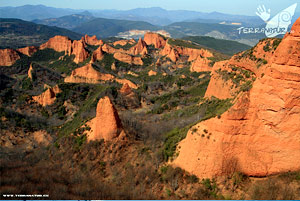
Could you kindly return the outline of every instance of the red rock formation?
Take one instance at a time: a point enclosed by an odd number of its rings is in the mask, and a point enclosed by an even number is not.
[[[102,50],[107,53],[109,54],[113,54],[117,52],[118,52],[118,50],[112,47],[107,44],[105,44],[102,46]]]
[[[91,130],[87,133],[88,141],[99,140],[104,139],[105,141],[109,141],[114,139],[115,138],[119,137],[119,135],[124,135],[124,131],[123,130],[122,125],[117,112],[109,97],[105,97],[101,99],[100,99],[97,106],[96,117],[87,124],[91,126]]]
[[[140,38],[137,44],[131,48],[129,49],[129,53],[135,55],[143,55],[148,54],[147,45],[145,42],[146,41],[144,41]]]
[[[85,35],[85,36],[81,38],[83,39],[81,39],[84,43],[95,46],[102,45],[104,44],[102,40],[98,40],[96,36],[95,35],[90,37],[91,36]]]
[[[19,58],[20,60],[20,57],[16,51],[12,49],[0,49],[0,66],[10,66],[14,64]]]
[[[114,58],[125,63],[139,65],[143,65],[143,61],[142,61],[141,57],[135,57],[127,54],[125,53],[117,52],[114,54]]]
[[[102,60],[104,56],[104,54],[102,50],[102,46],[101,46],[95,50],[92,55],[91,62],[92,63],[96,61]]]
[[[135,40],[133,39],[129,40],[120,40],[113,43],[114,46],[120,45],[121,46],[125,46],[127,44],[134,44],[135,42]]]
[[[182,55],[189,56],[189,57],[188,61],[192,61],[196,59],[199,56],[207,58],[207,57],[211,57],[215,56],[209,51],[204,49],[197,49],[182,47],[178,46],[174,46],[170,45],[167,41],[167,43],[164,48],[159,54],[164,56],[167,55],[174,63],[179,57],[179,55]]]
[[[232,98],[235,96],[237,89],[233,88],[232,86],[233,84],[231,80],[225,81],[221,78],[221,77],[216,71],[219,69],[224,70],[228,70],[227,65],[228,67],[228,61],[221,61],[215,63],[212,69],[211,76],[211,78],[205,94],[205,97],[209,97],[214,96],[220,99],[223,99]]]
[[[120,92],[122,95],[126,95],[125,96],[133,93],[132,89],[130,87],[126,82],[125,85],[124,83],[121,89],[120,88]]]
[[[130,88],[135,89],[139,88],[138,87],[137,85],[130,81],[126,79],[120,79],[116,78],[115,81],[119,83],[124,85],[127,84]]]
[[[203,49],[197,49],[182,47],[176,47],[176,49],[180,55],[184,55],[189,56],[189,57],[188,61],[192,61],[198,58],[198,56],[204,57],[208,58],[206,57],[213,57],[213,55],[210,51]]]
[[[114,79],[114,77],[113,75],[101,73],[94,69],[91,63],[82,67],[76,69],[72,71],[71,75],[65,78],[64,82],[75,83],[100,83],[100,81],[106,81]]]
[[[68,37],[64,36],[59,36],[59,35],[49,39],[48,42],[45,43],[40,46],[41,51],[42,50],[48,48],[53,49],[58,52],[60,52],[64,51],[66,55],[71,55],[72,49],[72,42]]]
[[[169,57],[172,60],[170,61],[176,62],[179,57],[179,55],[176,49],[174,49],[171,45],[167,43],[164,48],[160,53],[160,55]]]
[[[151,69],[148,73],[148,76],[153,76],[157,75],[157,72],[156,72],[152,70]]]
[[[32,80],[34,76],[34,70],[32,66],[32,64],[30,64],[30,67],[28,71],[28,78]]]
[[[156,33],[153,33],[149,32],[144,35],[144,41],[145,41],[147,45],[154,45],[154,47],[158,49],[164,47],[166,44],[166,40],[160,35]]]
[[[89,56],[89,55],[86,49],[85,48],[85,44],[81,41],[75,41],[77,40],[73,41],[72,46],[72,54],[74,54],[75,55],[74,62],[78,64],[79,63],[85,61]]]
[[[33,96],[32,99],[41,105],[45,107],[45,106],[50,105],[51,105],[55,102],[56,98],[56,94],[61,93],[61,91],[58,86],[57,84],[55,87],[47,89],[47,90],[40,95],[36,96]]]
[[[203,56],[198,56],[196,60],[192,63],[190,70],[192,72],[197,72],[210,71],[212,70],[212,66],[211,68],[210,63],[211,61],[209,59],[205,58],[201,57]]]
[[[73,54],[75,55],[74,62],[77,63],[83,62],[83,61],[89,57],[87,50],[85,48],[85,43],[82,41],[76,41],[76,40],[72,42],[68,37],[62,36],[56,36],[54,37],[49,39],[49,41],[41,45],[40,48],[42,50],[48,48],[53,49],[58,52],[60,52],[64,51],[66,55],[70,55]]]
[[[180,153],[174,164],[196,175],[201,178],[213,177],[217,175],[229,174],[238,171],[248,175],[257,176],[262,176],[291,171],[295,171],[300,169],[300,100],[299,102],[300,92],[299,84],[300,80],[299,51],[300,46],[299,39],[292,34],[300,32],[300,19],[298,19],[292,29],[291,34],[287,34],[276,50],[272,59],[272,63],[262,67],[261,71],[264,71],[264,76],[257,78],[251,90],[242,94],[237,100],[234,106],[222,115],[220,119],[216,118],[207,120],[196,125],[189,131],[186,138],[179,145],[180,149]]]
[[[32,56],[35,52],[37,52],[39,48],[34,46],[28,46],[30,47],[26,47],[17,49],[17,51],[23,54],[28,56]]]
[[[117,69],[115,62],[113,62],[111,66],[111,70],[116,71]]]

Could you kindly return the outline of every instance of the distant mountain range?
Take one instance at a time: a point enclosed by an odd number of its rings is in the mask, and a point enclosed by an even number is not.
[[[188,36],[208,36],[220,39],[232,40],[236,40],[249,45],[253,45],[257,43],[258,40],[265,37],[263,34],[247,35],[239,35],[237,30],[238,26],[232,25],[228,25],[217,23],[190,22],[186,21],[182,22],[176,22],[169,25],[163,26],[154,25],[144,21],[123,20],[102,18],[97,18],[90,15],[76,14],[72,14],[72,15],[60,17],[61,18],[52,18],[41,20],[34,20],[33,22],[50,26],[54,26],[62,28],[66,28],[72,31],[82,34],[95,35],[100,38],[105,38],[109,37],[118,36],[122,33],[127,32],[131,30],[147,30],[151,31],[164,30],[169,33],[172,37],[177,38]],[[131,37],[140,37],[140,35],[134,36]]]
[[[39,44],[41,37],[44,40],[51,35],[61,33],[61,35],[66,35],[75,38],[84,34],[95,35],[100,38],[115,37],[128,34],[131,38],[131,33],[126,33],[132,30],[147,30],[152,31],[163,30],[167,32],[174,38],[180,38],[190,36],[210,36],[218,39],[233,40],[250,45],[255,45],[259,39],[264,38],[265,34],[239,34],[237,30],[240,26],[249,27],[261,27],[265,26],[264,22],[257,16],[232,15],[215,12],[209,13],[205,13],[193,11],[177,10],[167,10],[160,8],[139,8],[125,11],[115,10],[79,10],[48,7],[41,5],[33,6],[32,4],[18,7],[0,7],[0,18],[15,18],[33,21],[35,25],[28,22],[24,23],[24,30],[31,26],[35,27],[31,30],[39,30],[36,27],[43,27],[42,33],[36,43]],[[37,26],[36,24],[48,25],[47,29],[50,29],[48,35],[43,26]],[[295,13],[293,21],[299,17],[300,13]],[[15,31],[21,27],[21,21],[18,21],[18,25]],[[32,36],[40,32],[35,32]],[[6,21],[3,19],[1,23]],[[139,37],[139,35],[132,37]]]

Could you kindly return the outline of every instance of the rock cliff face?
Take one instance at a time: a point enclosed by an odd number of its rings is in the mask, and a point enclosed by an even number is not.
[[[117,52],[114,54],[114,58],[125,63],[139,65],[143,65],[143,61],[142,61],[141,57],[135,57],[127,54],[125,53]]]
[[[272,62],[259,68],[265,75],[257,78],[251,90],[240,95],[233,107],[223,114],[220,119],[216,118],[199,123],[192,128],[188,133],[186,138],[179,145],[180,154],[173,164],[182,168],[196,175],[201,178],[227,174],[238,171],[248,175],[257,176],[263,176],[290,171],[295,171],[300,169],[300,128],[299,124],[300,120],[300,89],[299,85],[300,79],[300,50],[299,35],[300,17],[294,25],[290,34],[286,34],[283,40],[274,53],[271,59]]]
[[[32,80],[33,80],[34,74],[34,70],[32,66],[32,65],[31,63],[28,71],[28,78]]]
[[[113,79],[114,79],[114,77],[113,75],[101,73],[94,69],[91,63],[82,67],[76,69],[72,71],[71,75],[65,78],[64,82],[75,83],[98,83],[102,81],[107,81]]]
[[[84,61],[88,58],[89,54],[85,48],[85,44],[81,41],[75,41],[77,40],[73,41],[72,46],[72,54],[74,54],[75,55],[74,62],[78,64],[79,63]]]
[[[123,85],[121,89],[120,88],[120,93],[126,96],[127,95],[129,95],[133,93],[133,91],[132,91],[130,86],[126,83],[124,84]]]
[[[129,49],[129,53],[133,55],[143,55],[148,54],[147,45],[144,40],[143,40],[140,38],[137,44],[131,48]]]
[[[90,37],[91,36],[85,35],[85,36],[81,38],[83,39],[81,39],[84,43],[95,46],[102,45],[104,44],[102,40],[98,40],[96,36],[95,35]]]
[[[135,89],[139,88],[138,87],[138,86],[129,80],[125,79],[120,79],[116,78],[115,81],[119,83],[124,85],[127,84],[130,88]]]
[[[203,49],[197,49],[182,47],[176,47],[176,49],[180,55],[184,55],[189,56],[189,57],[188,61],[192,61],[196,59],[197,59],[198,56],[205,57],[205,58],[209,57],[213,57],[213,54],[207,50]]]
[[[104,52],[102,50],[102,46],[101,46],[95,50],[92,55],[91,62],[92,63],[98,60],[102,60],[104,56]]]
[[[212,66],[211,68],[210,64],[211,61],[210,60],[204,57],[204,59],[202,56],[198,56],[196,60],[192,63],[190,70],[192,72],[199,72],[210,71],[212,70]]]
[[[159,49],[165,46],[166,45],[166,41],[163,37],[156,33],[153,33],[149,32],[144,35],[144,41],[145,41],[147,45],[154,45],[155,48]]]
[[[196,60],[200,55],[202,58],[213,57],[213,54],[207,50],[203,49],[196,49],[184,47],[176,46],[174,46],[170,45],[167,41],[167,43],[164,47],[160,53],[160,55],[169,57],[173,62],[176,62],[180,55],[189,56],[188,61],[192,61]]]
[[[210,82],[206,92],[205,97],[209,97],[214,96],[221,99],[232,98],[236,95],[238,88],[232,87],[233,84],[231,79],[226,80],[222,79],[218,71],[223,71],[231,74],[233,68],[238,68],[250,71],[256,75],[256,77],[260,77],[265,73],[264,66],[270,64],[274,54],[275,49],[274,46],[274,42],[280,39],[266,39],[259,42],[256,46],[251,49],[235,55],[230,59],[226,61],[216,62],[212,69]],[[192,66],[196,63],[196,59]]]
[[[61,93],[61,91],[57,85],[56,86],[52,88],[48,88],[45,92],[40,95],[36,96],[33,96],[32,99],[41,105],[45,107],[45,106],[50,105],[51,105],[55,102],[56,98],[56,94]]]
[[[107,44],[105,44],[102,46],[102,50],[105,52],[109,54],[113,54],[119,51],[117,50],[119,49],[116,49],[112,47]]]
[[[19,58],[20,60],[20,57],[16,51],[12,49],[0,49],[0,66],[10,66],[14,64]]]
[[[121,46],[125,46],[127,44],[131,44],[131,45],[135,43],[135,40],[133,39],[129,40],[119,40],[113,43],[114,46],[120,45]]]
[[[222,79],[222,78],[217,72],[217,70],[221,69],[222,70],[228,70],[227,66],[228,62],[229,61],[221,61],[215,63],[212,69],[211,76],[211,78],[205,94],[205,97],[209,97],[214,96],[220,99],[234,98],[236,91],[237,90],[232,87],[233,84],[231,80],[226,81]]]
[[[26,47],[17,49],[17,51],[23,54],[28,56],[32,56],[35,52],[37,52],[39,48],[34,46],[28,46],[30,47]]]
[[[97,103],[96,117],[89,122],[87,123],[91,128],[91,130],[87,133],[88,141],[105,139],[103,140],[108,141],[109,141],[114,139],[123,135],[125,135],[124,130],[123,132],[121,121],[115,108],[108,96],[105,97],[99,100],[98,105]]]
[[[170,45],[167,43],[160,53],[160,55],[169,57],[172,60],[170,61],[176,62],[179,57],[179,55],[176,49],[175,49]]]
[[[148,72],[148,76],[153,76],[157,75],[157,72],[152,70],[151,70]]]
[[[72,42],[68,37],[64,36],[56,36],[52,38],[51,38],[45,43],[40,46],[41,51],[42,50],[48,48],[53,49],[58,52],[60,52],[64,51],[66,55],[71,55],[72,49]]]
[[[56,36],[54,37],[49,39],[49,41],[41,45],[40,48],[42,50],[48,48],[53,49],[58,52],[60,52],[64,51],[66,55],[70,55],[73,54],[75,55],[74,62],[77,63],[83,62],[83,61],[89,57],[87,50],[85,48],[85,44],[82,40],[78,41],[76,41],[76,40],[72,42],[68,37],[62,36]]]

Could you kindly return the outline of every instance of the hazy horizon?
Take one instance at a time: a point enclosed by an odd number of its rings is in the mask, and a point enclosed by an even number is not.
[[[230,0],[226,1],[220,0],[213,0],[209,1],[199,0],[163,0],[165,1],[157,0],[150,0],[152,1],[144,0],[117,0],[105,1],[99,0],[89,0],[85,1],[77,0],[51,0],[53,1],[43,0],[0,0],[0,7],[4,7],[9,6],[15,7],[27,5],[42,5],[50,7],[61,8],[66,8],[80,10],[129,10],[139,8],[151,8],[158,7],[167,10],[181,10],[201,12],[205,13],[218,12],[227,14],[238,15],[242,15],[255,16],[255,13],[258,6],[263,4],[268,8],[270,8],[272,13],[274,14],[291,5],[298,2],[295,0],[288,0],[284,1],[280,0],[260,0],[248,1]],[[299,5],[295,12],[300,12],[300,8]]]

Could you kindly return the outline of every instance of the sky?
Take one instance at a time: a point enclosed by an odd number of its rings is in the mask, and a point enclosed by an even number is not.
[[[109,9],[126,10],[130,9],[139,8],[160,7],[169,10],[188,10],[204,12],[213,12],[215,11],[224,13],[233,14],[249,15],[254,16],[256,10],[258,6],[262,4],[271,9],[271,11],[275,13],[295,3],[299,4],[296,12],[300,11],[300,0],[0,0],[0,7],[7,6],[20,6],[28,4],[33,5],[38,5],[40,4],[52,7],[61,8],[84,9],[88,10],[89,9]]]

